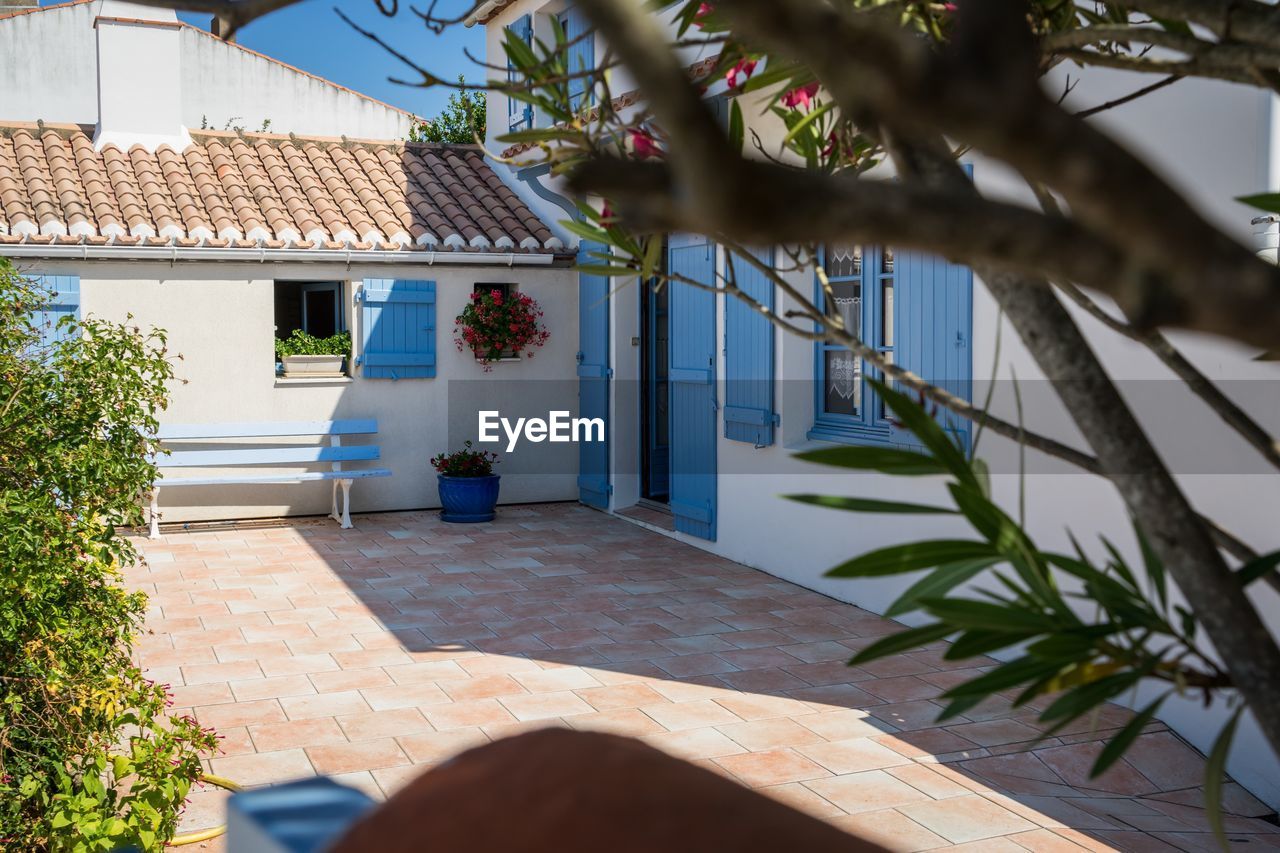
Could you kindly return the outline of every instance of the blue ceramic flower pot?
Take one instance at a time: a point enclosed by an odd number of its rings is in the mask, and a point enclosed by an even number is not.
[[[481,477],[457,477],[438,474],[437,478],[439,495],[442,507],[441,520],[456,523],[471,523],[491,521],[495,516],[495,506],[498,498],[500,475],[492,475]]]

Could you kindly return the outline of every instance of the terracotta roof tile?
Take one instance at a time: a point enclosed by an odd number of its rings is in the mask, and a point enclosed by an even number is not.
[[[38,126],[0,124],[0,242],[88,241],[97,244],[254,248],[258,247],[465,250],[562,250],[559,240],[494,172],[476,147],[297,138],[268,134],[202,133],[181,153],[164,146],[153,154],[136,145],[127,152],[110,145],[96,152],[85,129],[74,125]]]

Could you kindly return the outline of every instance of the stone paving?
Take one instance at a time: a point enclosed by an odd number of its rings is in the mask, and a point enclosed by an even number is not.
[[[1200,807],[1203,758],[1162,725],[1153,722],[1124,759],[1100,779],[1086,776],[1103,737],[1126,721],[1130,713],[1115,706],[1040,743],[1033,713],[993,703],[939,726],[937,693],[976,672],[975,662],[945,662],[939,644],[859,668],[845,665],[851,653],[897,627],[894,622],[573,503],[503,508],[494,524],[447,526],[430,512],[364,515],[349,532],[317,519],[168,532],[158,541],[138,540],[150,566],[132,571],[130,581],[150,594],[149,630],[137,650],[152,677],[171,684],[176,704],[219,729],[223,751],[209,762],[212,771],[251,786],[325,773],[384,798],[411,777],[471,746],[548,725],[615,732],[639,738],[896,850],[1060,851],[1067,850],[1215,850]],[[1260,818],[1271,811],[1230,781],[1226,788],[1233,848],[1280,849],[1280,828]],[[183,829],[220,823],[222,795],[209,789],[194,796]]]

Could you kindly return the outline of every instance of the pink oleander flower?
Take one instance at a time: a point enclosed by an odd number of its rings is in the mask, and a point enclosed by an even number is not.
[[[656,139],[649,131],[642,129],[629,129],[629,134],[631,138],[634,153],[637,158],[642,160],[650,158],[663,156],[663,152]]]
[[[801,109],[807,112],[811,107],[819,87],[819,83],[815,81],[806,85],[791,90],[784,95],[781,100],[782,105],[790,109]]]
[[[756,59],[742,59],[724,75],[730,89],[736,89],[750,77],[758,63]],[[741,76],[742,78],[741,84],[737,79]]]
[[[694,25],[700,28],[705,27],[706,19],[715,11],[713,3],[701,2],[693,20]]]

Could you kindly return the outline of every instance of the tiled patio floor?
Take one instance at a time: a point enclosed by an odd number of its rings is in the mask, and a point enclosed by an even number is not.
[[[592,510],[562,504],[505,508],[495,524],[446,526],[430,512],[359,517],[352,532],[320,520],[170,533],[157,542],[139,540],[151,566],[132,572],[131,581],[152,595],[151,630],[138,649],[153,677],[172,684],[176,702],[222,732],[223,753],[211,760],[212,770],[249,786],[326,773],[383,797],[416,773],[468,747],[531,728],[558,725],[631,734],[896,850],[1213,850],[1200,807],[1201,757],[1158,723],[1151,725],[1124,761],[1098,780],[1085,775],[1103,734],[1128,719],[1119,707],[1038,745],[1031,715],[990,706],[938,727],[932,696],[972,672],[942,659],[937,646],[861,668],[844,665],[850,654],[896,626],[884,619]],[[1280,849],[1280,829],[1254,817],[1269,811],[1236,785],[1227,785],[1230,829],[1237,848]],[[220,821],[220,794],[199,793],[184,823],[189,829]]]

